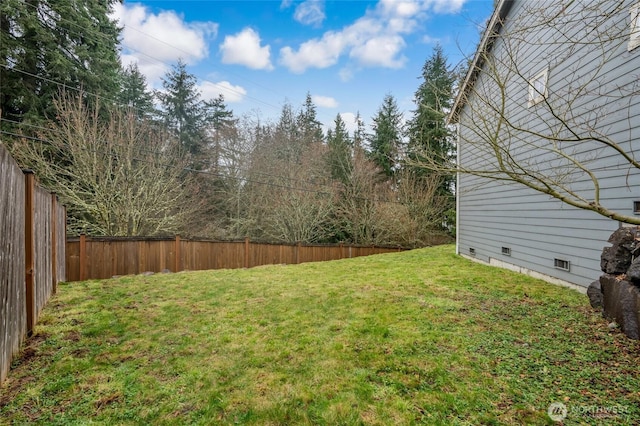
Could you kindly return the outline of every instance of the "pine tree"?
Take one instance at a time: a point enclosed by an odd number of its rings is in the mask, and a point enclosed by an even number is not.
[[[295,117],[292,106],[289,102],[285,102],[282,108],[281,113],[273,134],[273,140],[275,152],[277,158],[285,161],[285,163],[298,163],[301,159],[303,148],[300,139],[300,134],[298,125],[298,121]]]
[[[382,104],[373,120],[373,134],[369,136],[370,157],[381,169],[384,175],[390,177],[394,175],[398,164],[403,134],[402,114],[399,110],[395,99],[391,94],[387,94],[384,99]]]
[[[417,174],[430,174],[428,163],[442,164],[451,161],[454,149],[451,132],[447,127],[445,121],[446,115],[451,107],[453,98],[452,93],[455,76],[448,68],[447,59],[440,46],[436,46],[431,57],[427,59],[423,67],[421,77],[423,81],[415,93],[414,100],[417,106],[412,118],[408,123],[408,156],[410,164],[418,164],[420,167],[410,167]],[[453,176],[442,176],[441,193],[451,193],[451,186],[453,182]]]
[[[168,128],[178,139],[182,148],[191,155],[193,166],[200,168],[198,159],[203,154],[205,143],[205,133],[204,129],[205,119],[205,107],[197,87],[197,80],[195,76],[187,72],[185,63],[181,59],[166,75],[162,80],[164,91],[156,93],[163,106],[165,122]]]
[[[107,99],[114,99],[118,91],[118,79],[119,63],[117,50],[119,31],[117,24],[108,17],[112,5],[118,0],[93,1],[69,0],[1,0],[0,5],[0,110],[2,119],[19,122],[25,120],[37,121],[54,116],[53,100],[62,89],[83,89],[90,101],[95,101],[95,95]]]
[[[355,118],[356,129],[354,131],[353,140],[354,150],[360,150],[364,148],[364,143],[367,138],[367,136],[365,128],[365,124],[361,117],[360,112],[358,111]]]
[[[212,134],[212,162],[214,170],[217,174],[222,156],[221,140],[225,133],[229,133],[232,129],[235,123],[233,116],[233,111],[229,110],[224,100],[224,96],[221,94],[216,98],[205,102],[206,116],[206,120]]]
[[[147,84],[145,76],[141,73],[136,63],[128,66],[120,72],[120,91],[118,97],[118,101],[120,106],[131,109],[136,116],[140,119],[147,118],[151,118],[157,113],[154,104],[153,93],[147,89]]]
[[[321,124],[317,119],[317,113],[315,104],[314,104],[310,93],[307,93],[304,104],[298,115],[297,120],[299,130],[302,143],[306,146],[322,142],[324,137]]]
[[[343,183],[347,182],[350,176],[352,169],[352,142],[349,137],[345,124],[340,114],[337,114],[334,123],[335,127],[333,131],[330,129],[327,133],[328,156],[327,160],[331,173],[332,178]]]

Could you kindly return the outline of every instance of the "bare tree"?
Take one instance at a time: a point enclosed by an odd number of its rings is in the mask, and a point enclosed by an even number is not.
[[[613,176],[628,176],[626,185],[630,188],[629,177],[637,178],[640,167],[637,126],[631,122],[638,114],[638,74],[620,73],[616,68],[631,48],[629,38],[638,28],[638,8],[629,23],[630,1],[569,2],[542,1],[513,3],[518,13],[507,13],[512,2],[499,2],[499,9],[490,22],[450,115],[450,122],[459,123],[459,142],[462,149],[458,164],[438,165],[436,160],[424,165],[447,172],[454,171],[496,180],[519,183],[575,207],[592,211],[618,221],[640,225],[640,217],[620,213],[607,197],[604,180]]]
[[[429,245],[434,241],[445,241],[450,237],[448,230],[452,224],[444,223],[447,211],[451,209],[450,195],[442,193],[442,178],[434,173],[424,177],[409,170],[404,170],[398,175],[397,191],[399,203],[406,209],[406,219],[402,221],[402,229],[396,234],[402,238],[398,243],[407,247],[415,247]]]
[[[13,145],[13,151],[22,164],[33,169],[45,185],[57,193],[70,212],[70,232],[120,236],[165,234],[179,231],[196,204],[188,201],[189,178],[183,170],[184,162],[177,151],[177,144],[170,142],[165,134],[146,121],[139,121],[132,111],[102,110],[98,107],[87,107],[81,94],[75,97],[60,96],[55,102],[57,118],[40,136],[41,141],[23,140]]]

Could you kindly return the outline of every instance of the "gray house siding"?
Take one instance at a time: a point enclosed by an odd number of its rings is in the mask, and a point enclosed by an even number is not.
[[[629,34],[630,22],[629,9],[636,0],[599,2],[600,9],[590,6],[597,2],[581,1],[570,4],[572,8],[581,8],[579,13],[569,9],[566,14],[572,25],[564,25],[561,32],[554,32],[543,26],[529,25],[539,19],[530,7],[552,12],[558,9],[558,1],[513,1],[500,34],[511,34],[526,26],[526,31],[518,32],[526,42],[508,45],[513,41],[498,37],[491,47],[491,54],[504,64],[505,109],[511,122],[526,131],[505,134],[519,159],[543,173],[556,173],[561,163],[552,155],[539,149],[546,141],[534,134],[565,131],[544,106],[528,106],[528,79],[544,69],[548,70],[548,102],[568,114],[582,132],[600,133],[622,145],[627,152],[637,152],[636,157],[640,157],[640,96],[620,96],[637,90],[640,83],[640,48],[627,52],[628,37],[610,38],[609,34]],[[502,182],[462,173],[458,178],[457,250],[460,254],[469,255],[486,262],[500,261],[585,287],[600,275],[600,254],[609,236],[621,224],[596,213],[576,208],[519,184]],[[633,201],[640,201],[640,173],[622,160],[619,154],[592,141],[582,141],[570,147],[573,155],[586,163],[597,175],[602,203],[619,212],[633,215]],[[495,161],[490,152],[468,142],[478,138],[484,125],[491,131],[492,122],[490,116],[485,123],[479,111],[472,108],[479,96],[499,97],[500,93],[492,75],[483,69],[473,83],[474,87],[459,110],[457,119],[459,136],[458,159],[461,165],[490,164]],[[586,174],[574,174],[568,178],[571,188],[592,200],[593,185]],[[602,7],[610,7],[612,14],[605,24],[591,25],[603,11]],[[554,264],[555,258],[569,262],[569,271],[558,269]],[[593,44],[593,31],[601,31],[600,44]],[[588,95],[572,97],[571,92],[583,88]],[[567,39],[579,42],[562,43]]]

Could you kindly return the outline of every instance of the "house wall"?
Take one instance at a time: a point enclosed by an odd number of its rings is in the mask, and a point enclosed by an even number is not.
[[[490,58],[474,83],[458,118],[459,146],[458,156],[461,166],[490,165],[495,162],[488,146],[480,141],[488,135],[498,136],[511,144],[511,151],[521,163],[543,174],[553,175],[566,168],[566,162],[544,149],[550,142],[539,135],[568,135],[564,121],[582,136],[598,134],[622,145],[626,152],[636,152],[636,158],[640,158],[640,96],[635,95],[640,85],[640,48],[628,51],[631,5],[638,1],[575,2],[564,12],[558,2],[520,0],[513,4],[501,32],[502,36],[493,45]],[[458,189],[458,253],[468,255],[475,248],[475,258],[487,262],[511,264],[585,287],[600,276],[600,254],[610,235],[621,224],[596,213],[575,208],[521,185],[461,174]],[[593,141],[586,140],[578,143],[562,144],[563,149],[589,166],[598,179],[602,204],[622,213],[633,215],[633,200],[640,200],[640,172],[621,160],[620,154]],[[548,103],[567,120],[559,120],[545,105],[528,106],[528,80],[543,69],[548,69]],[[565,176],[566,183],[586,198],[594,199],[594,187],[588,175],[580,172]],[[498,128],[501,106],[513,128]],[[570,262],[570,271],[558,270],[554,265],[555,258]],[[556,27],[540,24],[544,19],[553,17]],[[510,248],[510,257],[502,253],[502,247]]]

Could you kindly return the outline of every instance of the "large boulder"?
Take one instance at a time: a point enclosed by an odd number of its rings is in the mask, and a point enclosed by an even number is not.
[[[633,254],[640,248],[640,228],[636,227],[623,227],[615,231],[608,240],[613,246],[604,248],[601,257],[601,267],[602,271],[608,274],[613,274],[617,275],[626,273],[631,264]]]
[[[626,273],[628,280],[634,284],[640,285],[640,256],[636,255],[636,256],[632,262]]]
[[[608,240],[613,246],[603,248],[601,259],[601,268],[605,275],[601,276],[598,282],[591,283],[587,291],[591,306],[595,308],[602,307],[604,317],[619,324],[623,332],[629,337],[635,339],[640,339],[640,227],[624,227],[615,231]]]
[[[597,280],[593,282],[590,285],[587,290],[587,295],[589,299],[591,307],[600,310],[603,306],[603,296],[600,282],[601,281]]]
[[[600,277],[600,282],[603,298],[603,315],[608,319],[614,321],[619,324],[626,336],[633,339],[640,339],[640,288],[632,284],[628,281],[609,274],[606,274]]]

